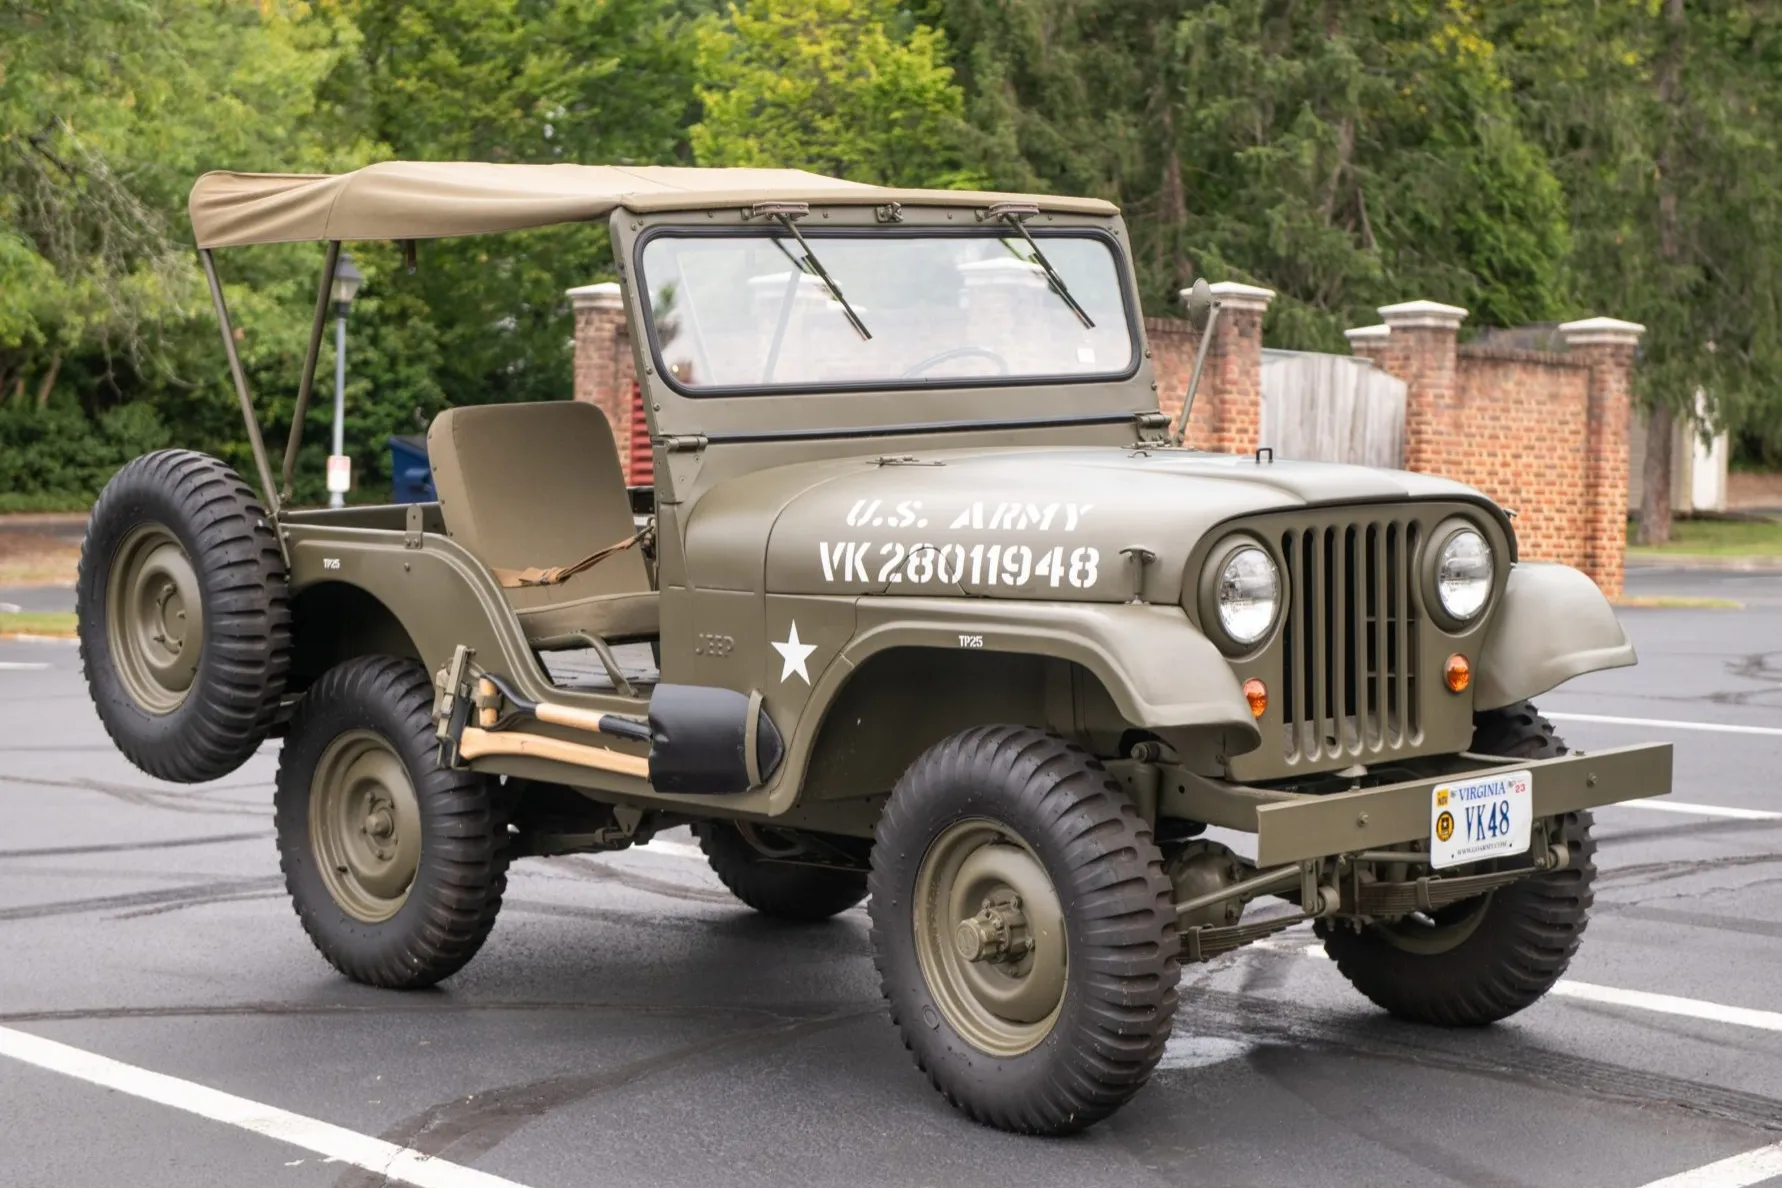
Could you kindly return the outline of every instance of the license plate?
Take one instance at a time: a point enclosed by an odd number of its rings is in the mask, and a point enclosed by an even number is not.
[[[1498,857],[1526,852],[1530,846],[1532,819],[1531,772],[1524,770],[1441,784],[1432,791],[1430,865],[1437,869]]]

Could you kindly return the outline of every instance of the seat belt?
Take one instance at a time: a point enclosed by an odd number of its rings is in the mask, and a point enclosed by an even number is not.
[[[607,558],[635,547],[641,546],[647,549],[654,540],[655,525],[653,520],[630,538],[603,548],[569,565],[549,568],[534,567],[518,570],[490,567],[500,587],[505,589],[543,587],[558,585],[592,568]]]

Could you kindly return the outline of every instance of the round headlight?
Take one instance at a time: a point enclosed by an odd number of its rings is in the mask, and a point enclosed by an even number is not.
[[[1493,561],[1489,545],[1479,532],[1467,527],[1451,534],[1442,545],[1436,565],[1436,590],[1443,609],[1456,620],[1469,621],[1478,615],[1486,603],[1493,581]]]
[[[1280,600],[1280,585],[1277,567],[1266,551],[1254,545],[1244,545],[1228,553],[1217,577],[1215,597],[1220,626],[1231,641],[1241,645],[1254,644],[1263,638],[1274,624]]]

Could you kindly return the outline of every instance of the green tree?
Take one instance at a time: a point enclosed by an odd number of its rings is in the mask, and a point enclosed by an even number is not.
[[[694,105],[691,24],[695,14],[656,0],[445,0],[423,5],[406,0],[344,0],[359,38],[359,52],[336,70],[322,91],[342,119],[397,158],[532,163],[686,163],[685,131]],[[393,252],[363,251],[367,302],[362,321],[371,353],[384,341],[421,348],[413,331],[394,324],[424,319],[431,327],[424,366],[368,353],[355,373],[379,382],[364,394],[401,411],[381,419],[411,429],[414,409],[456,403],[562,398],[570,393],[573,356],[566,289],[614,274],[604,228],[573,225],[485,239],[423,243],[415,275],[406,275]]]
[[[241,465],[246,453],[184,215],[184,199],[195,176],[210,168],[304,169],[352,163],[359,145],[317,142],[306,134],[318,81],[331,67],[341,47],[313,37],[310,5],[266,0],[257,6],[208,0],[74,0],[49,6],[0,0],[0,398],[15,418],[33,406],[56,421],[72,457],[110,441],[149,441],[167,423],[182,441],[211,448]],[[237,273],[230,295],[257,315],[242,347],[251,359],[267,359],[266,346],[289,339],[307,315],[275,301],[297,260],[276,251]],[[115,418],[106,409],[134,401],[154,406]],[[68,435],[84,423],[90,443]],[[52,491],[47,470],[39,487]]]
[[[1671,430],[1675,414],[1693,412],[1699,390],[1712,423],[1728,429],[1775,433],[1782,427],[1782,109],[1782,10],[1764,0],[1619,0],[1589,6],[1557,0],[1520,0],[1485,6],[1510,66],[1525,124],[1542,144],[1571,196],[1576,286],[1585,306],[1646,324],[1636,381],[1651,420],[1639,536],[1654,544],[1669,539]]]
[[[1415,295],[1440,297],[1472,308],[1475,324],[1507,324],[1553,316],[1566,304],[1564,262],[1568,251],[1564,196],[1539,149],[1522,134],[1502,66],[1465,7],[1389,0],[1240,0],[1192,5],[1178,0],[931,0],[927,9],[955,39],[968,94],[968,115],[998,185],[1090,192],[1120,202],[1131,222],[1146,304],[1158,311],[1196,274],[1235,275],[1269,284],[1283,294],[1271,316],[1270,337],[1286,345],[1341,347],[1340,329],[1372,316],[1373,306]]]
[[[704,113],[689,133],[696,159],[703,165],[797,167],[868,183],[967,189],[983,182],[962,151],[963,95],[946,60],[946,38],[933,28],[907,20],[893,0],[747,0],[700,24],[698,38],[699,97]]]

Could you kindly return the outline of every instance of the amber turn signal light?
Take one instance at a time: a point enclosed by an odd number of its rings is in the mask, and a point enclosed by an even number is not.
[[[1263,681],[1257,678],[1248,678],[1243,685],[1243,691],[1254,718],[1259,718],[1265,713],[1268,703],[1268,691]]]
[[[1464,655],[1456,653],[1450,656],[1446,662],[1444,673],[1444,677],[1447,688],[1453,693],[1462,693],[1470,686],[1471,676],[1470,664]]]

